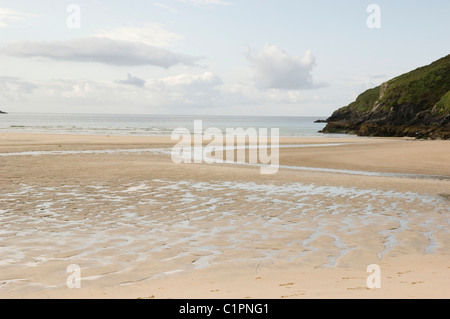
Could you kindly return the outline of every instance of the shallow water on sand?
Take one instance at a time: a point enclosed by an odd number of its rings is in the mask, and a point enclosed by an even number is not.
[[[170,156],[172,152],[172,148],[140,148],[138,149],[129,149],[75,150],[53,151],[34,151],[12,152],[0,153],[0,157],[22,156],[67,155],[94,154],[137,154],[148,153],[161,154]],[[418,174],[395,173],[389,172],[379,172],[355,170],[326,168],[320,167],[312,167],[285,165],[276,165],[280,168],[305,171],[311,171],[331,173],[336,173],[354,175],[368,176],[391,177],[416,178],[425,178],[445,180],[449,180],[450,176],[442,175]],[[286,148],[322,147],[328,147],[339,146],[354,143],[322,143],[320,144],[285,144],[277,146],[281,149]],[[203,148],[192,147],[187,155],[189,159],[200,159],[201,162],[205,156]],[[256,163],[240,163],[231,161],[212,159],[212,163],[247,165],[262,167],[267,165]],[[215,151],[221,151],[258,148],[255,146],[238,147],[234,146],[221,148],[217,147]],[[186,155],[180,157],[186,159]],[[270,145],[265,146],[270,148]]]
[[[4,279],[0,289],[22,285],[37,285],[44,288],[66,283],[50,281],[34,273],[24,282],[12,276],[22,269],[26,271],[55,263],[63,265],[78,264],[89,274],[85,279],[95,280],[108,279],[108,283],[124,284],[227,262],[253,262],[260,267],[277,260],[302,262],[317,267],[345,266],[368,254],[375,261],[387,256],[415,251],[423,254],[450,253],[450,207],[445,198],[413,193],[296,183],[274,184],[260,184],[252,182],[204,182],[164,180],[155,179],[130,183],[70,185],[44,187],[30,184],[13,185],[3,191],[0,208],[0,265]]]

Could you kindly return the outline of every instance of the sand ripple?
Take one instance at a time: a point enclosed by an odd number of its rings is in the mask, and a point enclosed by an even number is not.
[[[155,278],[160,276],[222,263],[254,262],[257,268],[279,260],[300,262],[318,267],[343,266],[379,260],[388,255],[398,255],[416,252],[425,254],[450,253],[450,208],[445,198],[411,193],[293,183],[281,184],[264,184],[240,182],[198,182],[155,179],[133,183],[70,185],[51,187],[21,184],[4,191],[0,203],[0,263],[3,279],[2,288],[12,285],[40,285],[47,287],[66,283],[59,279],[38,274],[38,269],[53,269],[66,277],[64,265],[80,264],[87,279],[108,278],[109,282],[122,284]],[[21,268],[29,281],[12,276]]]

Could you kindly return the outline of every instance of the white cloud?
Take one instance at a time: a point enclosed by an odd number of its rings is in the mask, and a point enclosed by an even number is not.
[[[265,114],[272,112],[275,107],[279,113],[286,112],[290,114],[296,114],[292,106],[300,108],[318,102],[312,99],[321,98],[315,96],[312,90],[307,91],[272,89],[260,90],[254,86],[252,82],[246,82],[225,84],[217,74],[210,72],[206,72],[198,74],[183,74],[146,80],[142,86],[144,80],[128,73],[127,79],[103,81],[78,78],[61,78],[45,81],[28,82],[17,78],[0,78],[0,103],[6,111],[15,112],[58,112],[60,107],[63,112],[108,113],[152,113],[169,114],[173,113],[184,114],[228,114],[232,112],[238,114],[244,113]]]
[[[165,49],[150,45],[138,42],[133,42],[95,37],[89,37],[62,41],[34,42],[20,42],[7,45],[0,49],[0,53],[16,57],[39,57],[57,61],[91,62],[100,63],[117,66],[132,66],[149,65],[167,68],[180,64],[192,66],[202,58],[175,53]]]
[[[151,4],[156,7],[157,7],[168,10],[169,11],[172,13],[176,13],[177,11],[176,9],[172,7],[162,3],[158,2],[152,2]]]
[[[93,35],[99,37],[107,38],[112,40],[125,41],[131,41],[140,42],[149,45],[159,47],[170,47],[174,45],[176,41],[181,40],[183,37],[175,33],[165,30],[162,24],[156,23],[149,24],[145,24],[144,27],[126,27],[116,28],[108,30],[103,30],[98,32]]]
[[[211,72],[205,72],[205,73],[198,75],[181,74],[176,76],[172,76],[163,78],[156,81],[158,84],[167,88],[187,89],[204,90],[209,90],[214,87],[223,84],[222,80],[215,74]],[[151,84],[156,83],[154,82],[150,81]]]
[[[173,105],[179,104],[178,106],[185,104],[190,105],[194,105],[197,107],[213,107],[220,95],[220,92],[217,87],[223,84],[223,81],[215,74],[211,72],[205,72],[205,73],[197,75],[182,74],[163,78],[155,80],[148,80],[146,83],[146,88],[153,92],[157,92],[168,104]]]
[[[127,112],[149,112],[156,109],[165,109],[166,114],[175,109],[181,109],[188,107],[195,109],[210,107],[215,107],[220,95],[219,87],[223,82],[216,74],[209,72],[200,74],[194,75],[184,74],[145,81],[129,74],[126,80],[112,81],[99,81],[83,79],[57,79],[32,83],[26,82],[16,78],[0,78],[0,101],[9,102],[4,105],[13,110],[18,106],[22,110],[29,111],[38,107],[43,107],[38,111],[43,112],[50,110],[57,111],[57,106],[64,105],[66,112],[112,112],[123,113],[125,107]]]
[[[8,8],[0,8],[0,27],[5,27],[11,24],[15,23],[20,22],[28,18],[35,17],[37,16],[35,15],[26,13],[22,13],[14,9]]]
[[[251,63],[255,75],[254,79],[257,86],[262,89],[276,89],[293,90],[310,89],[318,86],[313,81],[311,73],[315,65],[315,58],[311,51],[306,51],[303,57],[291,56],[277,46],[266,44],[261,52],[253,53],[249,48],[245,54]]]
[[[270,104],[296,104],[304,102],[305,98],[304,94],[297,90],[290,90],[274,89],[260,90],[250,83],[239,83],[223,88],[222,93],[228,104],[244,104],[261,105],[269,103]]]
[[[2,76],[0,79],[0,101],[3,103],[8,103],[12,101],[19,101],[24,99],[26,95],[31,94],[37,87],[36,85],[30,82],[14,77],[6,77]]]

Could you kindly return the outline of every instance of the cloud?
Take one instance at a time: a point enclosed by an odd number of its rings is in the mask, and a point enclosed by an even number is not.
[[[126,80],[118,80],[115,82],[126,85],[130,85],[140,87],[144,87],[146,81],[137,77],[134,77],[129,74],[128,75]]]
[[[238,104],[261,105],[269,103],[270,104],[298,104],[303,102],[307,99],[301,91],[297,90],[290,90],[274,89],[260,90],[250,83],[238,83],[223,88],[222,92],[224,99],[226,99],[228,104],[233,105]]]
[[[144,27],[126,27],[116,28],[109,30],[103,30],[98,32],[93,35],[97,37],[107,38],[112,40],[140,42],[149,45],[159,47],[170,47],[174,45],[176,41],[182,39],[183,37],[175,33],[165,30],[162,24],[156,23],[149,24],[145,24]]]
[[[253,112],[253,114],[267,114],[273,112],[274,104],[279,112],[294,110],[293,105],[298,109],[305,105],[309,107],[304,109],[309,111],[311,103],[318,103],[315,91],[311,90],[307,91],[274,89],[260,90],[251,81],[226,84],[217,74],[210,72],[205,72],[198,74],[181,74],[159,78],[147,79],[142,86],[144,80],[129,74],[126,79],[101,81],[81,78],[58,78],[50,80],[30,82],[16,78],[0,77],[0,103],[6,111],[25,112],[54,112],[115,113],[150,113],[169,114],[173,113],[184,114],[228,114],[232,112],[237,114]]]
[[[36,17],[36,15],[25,13],[17,12],[19,11],[9,8],[0,8],[0,27],[5,27],[12,23],[15,23],[20,22],[28,18],[35,17]]]
[[[179,74],[181,75],[167,77],[157,80],[156,83],[163,87],[181,90],[187,89],[191,90],[195,89],[195,90],[200,92],[206,90],[208,91],[216,86],[223,84],[223,81],[215,74],[211,72],[206,72],[199,75]],[[150,83],[155,83],[154,81]]]
[[[197,75],[182,74],[154,80],[148,80],[146,83],[146,88],[156,93],[164,99],[169,104],[173,106],[178,105],[194,105],[197,107],[213,107],[217,99],[219,99],[220,93],[217,87],[223,84],[223,82],[219,76],[211,72],[205,72],[205,73]]]
[[[151,4],[156,7],[157,7],[168,10],[169,11],[172,13],[177,13],[177,10],[172,7],[165,4],[163,4],[159,2],[152,2]]]
[[[303,57],[291,56],[276,46],[268,44],[266,44],[261,52],[253,53],[249,48],[245,53],[253,68],[255,75],[254,79],[258,87],[262,89],[275,89],[294,90],[309,89],[321,86],[313,83],[312,75],[311,73],[316,64],[314,56],[311,51],[306,51]]]
[[[25,96],[25,95],[33,93],[34,90],[38,88],[35,84],[15,77],[10,77],[0,76],[0,101],[4,103],[7,102],[22,100]]]
[[[0,102],[5,102],[5,107],[30,111],[39,108],[39,112],[57,111],[59,107],[63,105],[66,112],[115,112],[119,113],[130,112],[148,112],[156,110],[166,113],[176,109],[183,109],[187,108],[198,109],[216,107],[221,94],[219,87],[223,82],[216,74],[209,72],[198,74],[181,74],[173,76],[144,80],[129,74],[125,80],[100,81],[76,78],[61,78],[31,83],[15,78],[0,78]]]
[[[7,45],[0,49],[0,53],[16,57],[28,58],[29,57],[39,57],[57,61],[92,62],[118,66],[136,66],[149,65],[167,68],[178,64],[193,66],[203,58],[174,53],[168,50],[140,42],[134,42],[97,37],[89,37],[62,41],[32,42],[19,42]]]
[[[14,77],[0,76],[0,83],[4,85],[5,84],[12,84],[18,87],[22,92],[27,93],[31,93],[33,89],[37,88],[36,87],[33,83]]]

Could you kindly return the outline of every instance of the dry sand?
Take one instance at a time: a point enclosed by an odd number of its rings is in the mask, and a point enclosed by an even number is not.
[[[354,138],[284,138],[280,144],[313,144],[350,143],[338,146],[280,148],[280,164],[301,169],[280,168],[276,175],[261,175],[258,167],[224,164],[174,164],[167,153],[158,150],[174,144],[168,138],[29,134],[0,134],[0,280],[0,298],[450,298],[450,145],[448,141],[419,141],[408,139]],[[304,167],[391,173],[431,175],[418,178],[403,176],[370,176],[309,170]],[[368,289],[366,267],[377,263],[381,268],[381,289]],[[68,276],[67,265],[78,264],[81,269],[81,289],[69,289],[66,284]],[[104,150],[96,153],[88,150]]]

